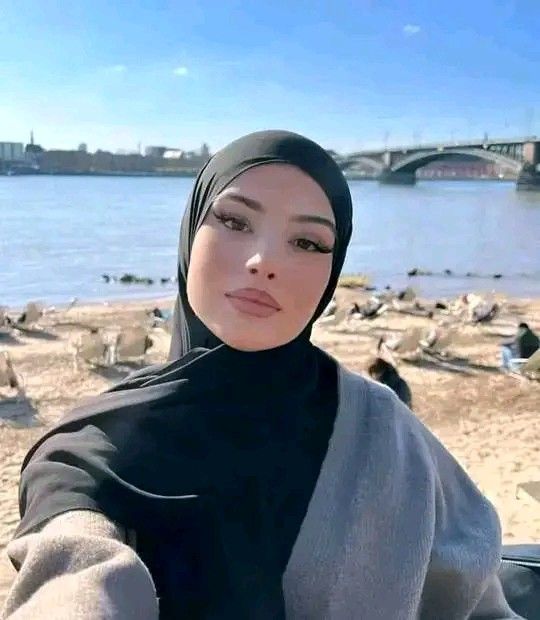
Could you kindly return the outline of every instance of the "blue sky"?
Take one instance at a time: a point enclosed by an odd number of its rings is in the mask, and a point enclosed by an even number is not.
[[[307,134],[327,147],[345,151],[390,144],[475,137],[488,132],[491,136],[540,135],[540,0],[358,0],[354,2],[303,0],[140,1],[101,0],[61,2],[50,0],[3,0],[0,4],[0,141],[26,141],[31,127],[45,148],[73,148],[85,141],[91,149],[135,149],[139,145],[162,144],[192,149],[207,141],[213,150],[244,133],[262,128],[286,128]]]

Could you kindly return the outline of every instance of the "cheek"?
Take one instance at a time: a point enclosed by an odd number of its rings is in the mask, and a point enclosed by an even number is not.
[[[215,285],[219,281],[232,265],[233,258],[233,254],[230,250],[230,244],[224,244],[220,238],[219,232],[210,226],[206,226],[203,224],[196,234],[192,248],[188,276],[188,290],[203,289],[208,293],[211,289],[210,285]]]
[[[322,256],[318,257],[306,256],[306,258],[296,261],[296,265],[286,273],[287,283],[286,287],[290,294],[294,299],[294,306],[299,312],[301,311],[311,316],[318,305],[330,278],[332,263],[331,257]]]
[[[211,234],[207,231],[204,225],[197,231],[192,247],[187,278],[187,292],[188,300],[197,315],[201,303],[207,294],[207,286],[214,281],[217,274],[214,263],[211,259],[214,242]]]

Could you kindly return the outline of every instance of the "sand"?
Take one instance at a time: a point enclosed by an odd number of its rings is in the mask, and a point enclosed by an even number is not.
[[[412,387],[414,412],[439,438],[455,456],[499,511],[505,543],[540,542],[540,504],[517,487],[518,483],[540,480],[540,382],[518,379],[498,371],[498,347],[500,340],[513,334],[517,320],[527,320],[536,331],[540,332],[540,299],[504,299],[504,312],[498,319],[485,326],[466,325],[460,328],[458,336],[449,348],[449,356],[446,360],[424,359],[399,363],[399,371]],[[17,490],[20,463],[34,441],[67,410],[83,397],[99,392],[141,365],[133,364],[105,369],[93,369],[86,366],[74,371],[70,340],[89,326],[124,326],[149,323],[145,311],[154,307],[172,308],[172,298],[140,301],[100,303],[47,313],[41,321],[44,332],[0,338],[0,349],[8,350],[17,370],[24,378],[28,399],[25,403],[2,402],[2,398],[10,395],[8,388],[0,388],[0,605],[14,574],[5,553],[5,547],[18,521]],[[398,334],[412,327],[433,325],[433,319],[388,312],[373,320],[356,321],[343,328],[316,325],[313,340],[351,369],[363,372],[368,357],[374,353],[378,338],[382,335]],[[152,329],[153,346],[148,352],[144,363],[155,363],[165,360],[170,337],[163,329]],[[338,289],[339,302],[364,299],[367,293],[346,289]]]

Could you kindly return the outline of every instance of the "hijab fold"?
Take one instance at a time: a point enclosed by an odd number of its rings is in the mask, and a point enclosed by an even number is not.
[[[21,521],[14,536],[26,534],[56,515],[74,509],[97,510],[137,533],[137,551],[152,573],[160,599],[160,618],[284,619],[281,578],[309,502],[331,434],[337,406],[337,369],[334,360],[310,343],[311,327],[334,294],[351,233],[351,201],[347,183],[333,160],[319,145],[295,133],[265,130],[238,139],[213,156],[198,175],[181,223],[178,269],[179,294],[176,301],[169,361],[134,373],[115,386],[75,408],[33,446],[23,462],[20,487]],[[276,162],[294,165],[312,177],[326,193],[335,215],[337,234],[330,278],[318,307],[301,334],[283,346],[259,352],[240,352],[219,341],[195,315],[187,300],[186,282],[193,240],[215,196],[243,172],[252,167]]]

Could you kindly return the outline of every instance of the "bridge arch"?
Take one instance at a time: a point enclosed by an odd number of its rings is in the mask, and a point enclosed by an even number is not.
[[[384,168],[384,164],[380,161],[371,158],[366,156],[354,155],[354,154],[346,158],[341,159],[338,163],[340,167],[343,171],[349,170],[359,165],[362,165],[371,169],[377,173],[381,173]]]
[[[486,149],[474,148],[448,148],[444,149],[417,153],[414,153],[401,159],[391,166],[389,172],[393,173],[414,174],[418,169],[423,167],[436,160],[452,159],[452,155],[465,156],[472,159],[479,159],[505,166],[518,173],[522,170],[523,163],[517,160]]]

